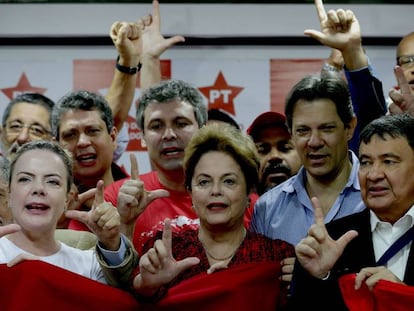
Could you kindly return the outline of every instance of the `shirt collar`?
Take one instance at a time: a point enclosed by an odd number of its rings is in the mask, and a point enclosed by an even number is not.
[[[377,216],[371,209],[370,212],[370,218],[371,228],[371,232],[375,232],[374,231],[378,225],[378,224],[383,222]],[[408,218],[409,220],[409,229],[414,223],[414,205],[412,205],[405,215],[404,215],[397,221],[400,221],[405,218]]]

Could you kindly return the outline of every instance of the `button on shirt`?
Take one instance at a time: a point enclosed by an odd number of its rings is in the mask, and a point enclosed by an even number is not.
[[[384,254],[386,250],[414,224],[414,209],[412,206],[409,211],[395,223],[393,224],[381,221],[371,210],[370,217],[372,236],[376,262]],[[409,255],[411,244],[411,242],[407,244],[387,262],[386,267],[390,270],[401,280],[403,280]]]
[[[306,180],[306,170],[302,167],[297,174],[281,184],[263,194],[256,203],[251,223],[250,230],[264,235],[273,239],[280,239],[288,242],[294,245],[298,244],[307,234],[310,227],[314,222],[314,209],[305,188]],[[325,218],[325,223],[363,210],[365,207],[361,197],[358,176],[359,162],[355,154],[351,151],[349,151],[352,164],[352,169],[348,181]]]

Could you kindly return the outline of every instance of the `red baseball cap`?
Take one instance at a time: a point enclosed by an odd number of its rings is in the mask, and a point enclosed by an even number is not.
[[[247,134],[248,134],[254,138],[258,133],[260,131],[265,128],[271,126],[269,125],[277,126],[281,126],[286,128],[287,131],[286,119],[284,115],[276,112],[270,111],[269,112],[265,112],[256,117],[254,121],[252,123],[247,129]]]

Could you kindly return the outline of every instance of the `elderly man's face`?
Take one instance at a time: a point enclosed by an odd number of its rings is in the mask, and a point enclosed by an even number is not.
[[[51,140],[50,115],[47,109],[40,105],[22,102],[14,105],[11,110],[3,130],[2,141],[5,154],[9,157],[13,155],[21,145],[34,140]]]
[[[397,50],[397,55],[398,63],[403,70],[405,77],[410,84],[412,94],[414,94],[414,33],[406,36],[399,44]]]
[[[359,178],[362,197],[367,207],[371,209],[381,220],[393,223],[406,213],[414,203],[414,151],[409,145],[407,139],[400,137],[396,138],[386,135],[385,140],[377,136],[373,136],[367,144],[361,142],[360,149],[360,161]]]

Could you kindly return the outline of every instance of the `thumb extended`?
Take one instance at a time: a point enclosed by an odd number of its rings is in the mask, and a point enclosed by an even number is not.
[[[189,257],[177,262],[177,267],[178,273],[180,273],[186,270],[191,267],[196,265],[200,263],[200,259],[196,257]]]

